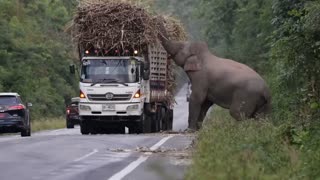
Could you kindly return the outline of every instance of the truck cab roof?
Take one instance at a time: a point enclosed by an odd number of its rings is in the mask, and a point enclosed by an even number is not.
[[[144,59],[142,57],[134,56],[86,56],[81,59],[83,60],[92,60],[101,59],[105,60],[110,59],[115,60],[120,59],[118,60],[123,59],[133,59],[140,60]]]

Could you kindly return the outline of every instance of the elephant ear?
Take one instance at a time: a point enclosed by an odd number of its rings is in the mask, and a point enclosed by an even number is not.
[[[195,55],[188,57],[184,65],[184,70],[187,71],[198,71],[202,69],[202,62],[198,59],[199,58]]]

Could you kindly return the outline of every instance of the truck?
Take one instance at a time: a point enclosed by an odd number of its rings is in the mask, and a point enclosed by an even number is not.
[[[79,103],[78,107],[79,111],[80,126],[80,130],[83,135],[102,133],[125,133],[125,127],[129,128],[129,133],[150,133],[162,131],[172,130],[173,116],[173,105],[168,99],[171,92],[168,91],[169,60],[167,52],[163,48],[160,43],[147,44],[147,48],[141,49],[135,49],[129,46],[120,48],[108,49],[98,49],[93,46],[84,46],[79,45],[78,49],[80,61],[80,67],[78,72],[80,76],[79,87]],[[70,65],[70,72],[74,74],[77,69],[74,65]]]

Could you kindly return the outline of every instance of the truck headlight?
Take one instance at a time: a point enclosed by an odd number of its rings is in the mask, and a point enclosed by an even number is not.
[[[79,106],[80,110],[89,111],[91,111],[91,107],[89,106],[83,105],[81,105]]]
[[[127,111],[134,111],[139,109],[139,105],[131,105],[127,107]]]

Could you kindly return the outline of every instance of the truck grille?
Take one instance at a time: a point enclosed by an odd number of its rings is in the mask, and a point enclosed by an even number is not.
[[[127,101],[131,99],[132,95],[130,94],[113,94],[113,98],[112,99],[108,99],[106,98],[106,94],[88,94],[88,99],[91,101]]]

